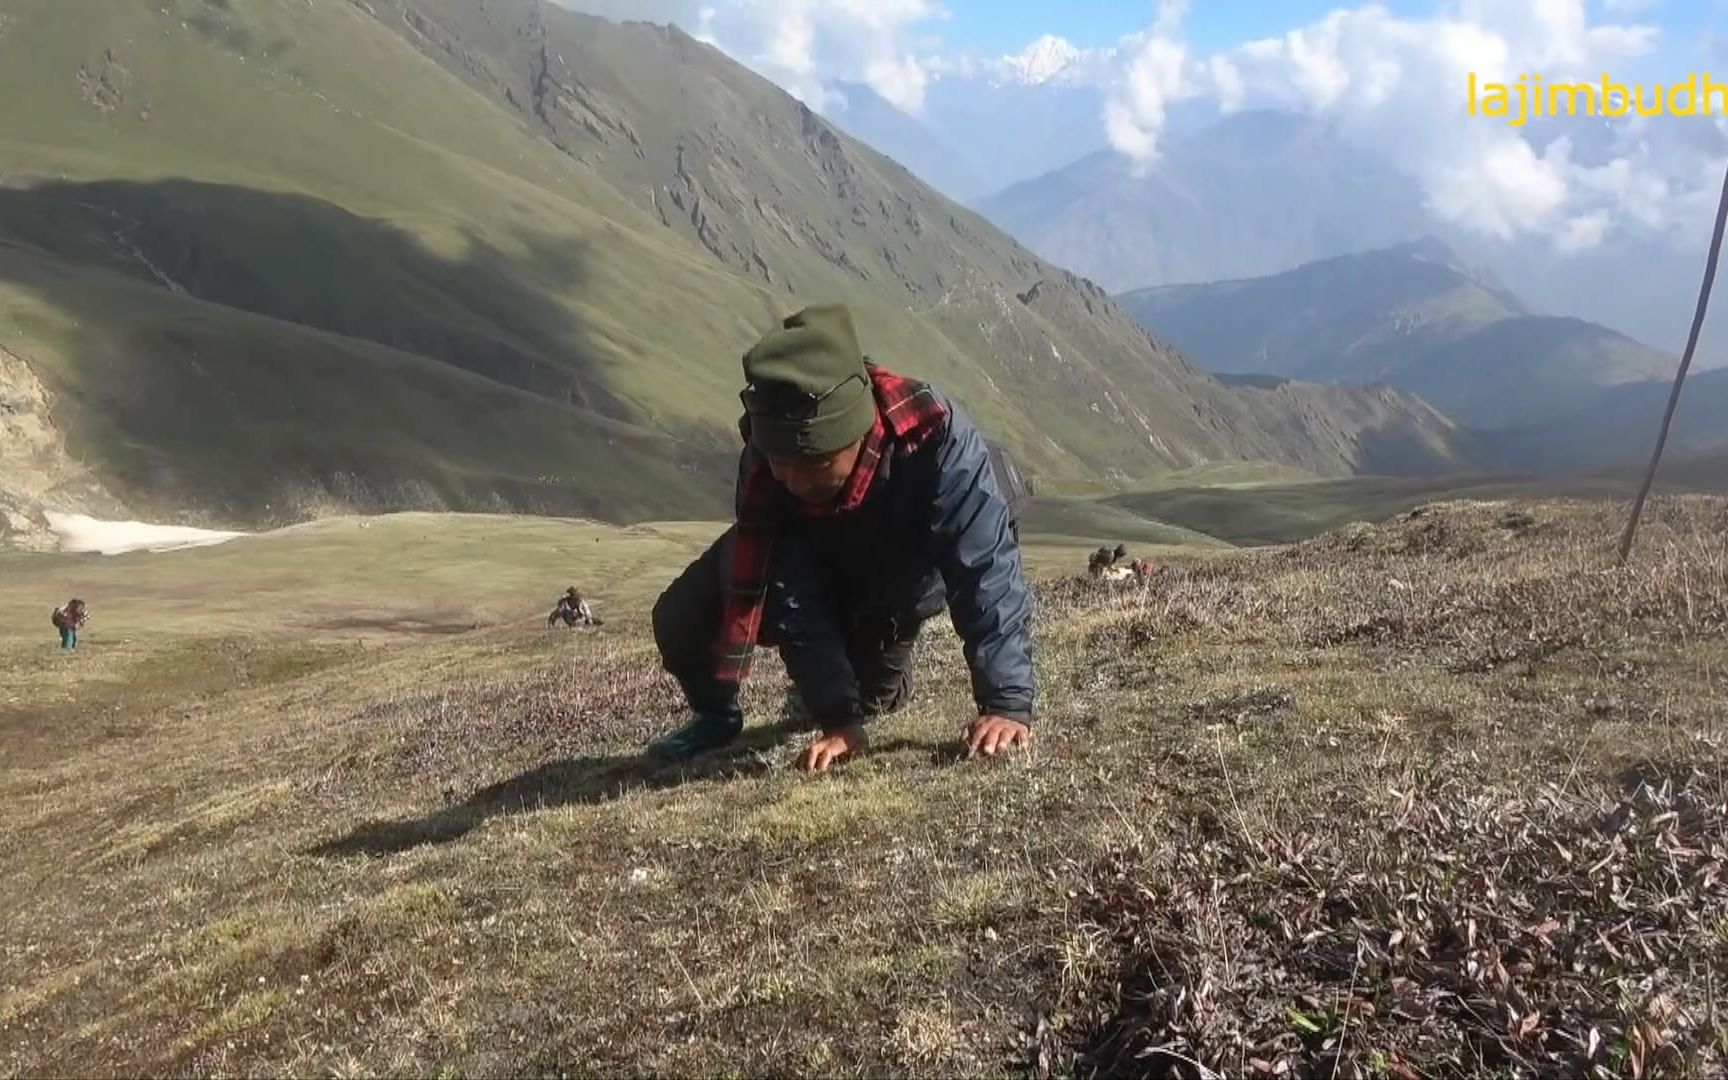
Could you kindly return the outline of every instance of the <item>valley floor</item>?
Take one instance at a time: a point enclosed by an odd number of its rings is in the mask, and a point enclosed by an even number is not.
[[[738,748],[686,769],[649,766],[639,748],[679,717],[674,685],[658,671],[646,623],[650,598],[718,528],[700,523],[633,527],[428,515],[327,522],[196,550],[118,557],[2,554],[0,655],[0,1071],[10,1074],[1117,1074],[1200,1076],[1702,1075],[1728,1068],[1728,1028],[1714,1002],[1728,969],[1728,811],[1722,771],[1728,709],[1728,500],[1693,496],[1654,501],[1632,567],[1611,567],[1619,503],[1447,503],[1281,548],[1166,551],[1144,588],[1074,579],[1087,545],[1035,546],[1043,715],[1029,755],[961,761],[957,735],[971,708],[958,643],[942,619],[921,645],[916,700],[877,728],[869,754],[820,779],[798,775],[781,669],[767,656],[748,688],[753,726]],[[598,595],[604,628],[546,631],[544,612],[571,582]],[[75,590],[93,605],[85,649],[62,655],[43,615]]]

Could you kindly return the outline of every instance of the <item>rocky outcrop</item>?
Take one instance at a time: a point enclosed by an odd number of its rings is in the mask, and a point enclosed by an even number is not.
[[[119,515],[124,509],[97,480],[69,456],[63,437],[53,422],[48,390],[23,358],[0,345],[0,543],[33,550],[51,550],[56,545],[43,511]]]

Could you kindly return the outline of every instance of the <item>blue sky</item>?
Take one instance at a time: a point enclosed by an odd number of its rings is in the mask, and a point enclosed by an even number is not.
[[[1062,37],[1084,48],[1106,47],[1152,23],[1158,4],[1149,0],[941,0],[949,16],[926,28],[952,52],[985,55],[1013,54],[1046,33]],[[1594,19],[1640,22],[1660,27],[1663,58],[1673,64],[1715,64],[1728,70],[1728,0],[1593,0],[1589,8]],[[1361,8],[1365,4],[1335,0],[1191,0],[1182,21],[1186,43],[1200,53],[1219,51],[1255,38],[1273,37],[1312,23],[1336,8]],[[1428,0],[1382,0],[1381,6],[1398,16],[1420,17],[1459,5]],[[1515,5],[1536,0],[1489,0],[1497,4]]]
[[[945,43],[958,51],[999,54],[1016,52],[1045,33],[1061,36],[1082,47],[1105,47],[1153,22],[1157,5],[1147,0],[1078,0],[1068,3],[1045,0],[944,0],[943,5],[950,15],[937,30]],[[1185,37],[1196,50],[1211,51],[1261,37],[1274,36],[1313,21],[1341,4],[1329,0],[1194,0],[1184,16]],[[1397,14],[1419,14],[1432,9],[1434,4],[1394,0],[1384,5]]]
[[[703,32],[704,12],[716,17],[711,28],[724,48],[768,73],[781,75],[762,62],[774,37],[800,19],[814,28],[817,41],[805,46],[815,62],[805,68],[803,91],[814,76],[856,80],[865,56],[911,49],[924,58],[992,58],[1018,53],[1045,34],[1063,38],[1084,49],[1107,48],[1152,25],[1160,10],[1159,0],[556,0],[564,5],[612,17],[676,22],[695,34]],[[1591,24],[1636,22],[1660,27],[1656,68],[1714,65],[1728,71],[1728,0],[1379,0],[1394,17],[1417,20],[1448,14],[1486,22],[1517,21],[1535,11],[1583,8]],[[1335,9],[1358,11],[1371,5],[1350,0],[1187,0],[1181,20],[1181,40],[1196,55],[1207,56],[1255,39],[1280,37],[1295,29],[1313,25]]]

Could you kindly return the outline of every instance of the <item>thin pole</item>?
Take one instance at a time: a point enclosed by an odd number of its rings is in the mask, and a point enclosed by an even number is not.
[[[1687,344],[1673,384],[1649,466],[1635,501],[1620,542],[1619,563],[1624,566],[1629,555],[1645,502],[1650,491],[1668,438],[1684,380],[1691,364],[1701,331],[1714,281],[1728,216],[1728,171],[1724,179],[1699,296]]]

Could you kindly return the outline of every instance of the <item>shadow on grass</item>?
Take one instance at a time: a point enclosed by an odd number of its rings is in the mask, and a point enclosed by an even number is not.
[[[761,775],[771,767],[762,755],[802,729],[794,720],[782,719],[773,724],[747,730],[734,744],[685,762],[666,763],[646,755],[601,755],[548,762],[506,780],[479,789],[465,801],[416,818],[362,824],[346,836],[316,846],[307,853],[323,857],[396,854],[426,845],[454,842],[490,818],[573,805],[591,805],[612,801],[634,792],[664,790],[697,781]]]
[[[601,804],[635,792],[665,790],[696,781],[739,778],[765,774],[772,767],[764,754],[810,726],[796,713],[788,709],[775,723],[747,730],[734,744],[685,762],[666,763],[646,755],[601,755],[548,762],[503,781],[479,789],[465,801],[412,819],[363,823],[347,835],[313,847],[305,853],[320,857],[397,854],[422,846],[449,843],[464,836],[490,818],[568,806]],[[936,742],[899,738],[869,743],[867,754],[882,755],[909,750],[928,752],[931,765],[941,767],[964,761],[968,750],[963,740]]]
[[[902,751],[923,751],[928,753],[931,765],[939,767],[957,764],[967,760],[967,746],[964,740],[955,739],[943,742],[899,738],[878,743],[870,742],[867,752],[873,755],[885,755]]]
[[[574,303],[607,274],[614,252],[571,236],[547,236],[539,223],[500,209],[448,230],[363,214],[310,194],[173,178],[0,184],[0,284],[23,291],[57,312],[40,325],[76,328],[53,336],[48,388],[77,406],[80,455],[115,490],[148,493],[150,506],[182,517],[188,507],[254,525],[287,524],[328,503],[365,513],[458,509],[618,519],[716,516],[735,470],[735,453],[719,431],[662,432],[639,404],[611,389],[605,352]],[[605,469],[571,469],[560,463],[599,457]]]
[[[315,624],[317,629],[347,631],[377,631],[395,634],[409,634],[435,636],[449,636],[466,633],[479,629],[484,625],[480,620],[469,617],[439,619],[408,616],[374,616],[352,615],[326,619]]]

